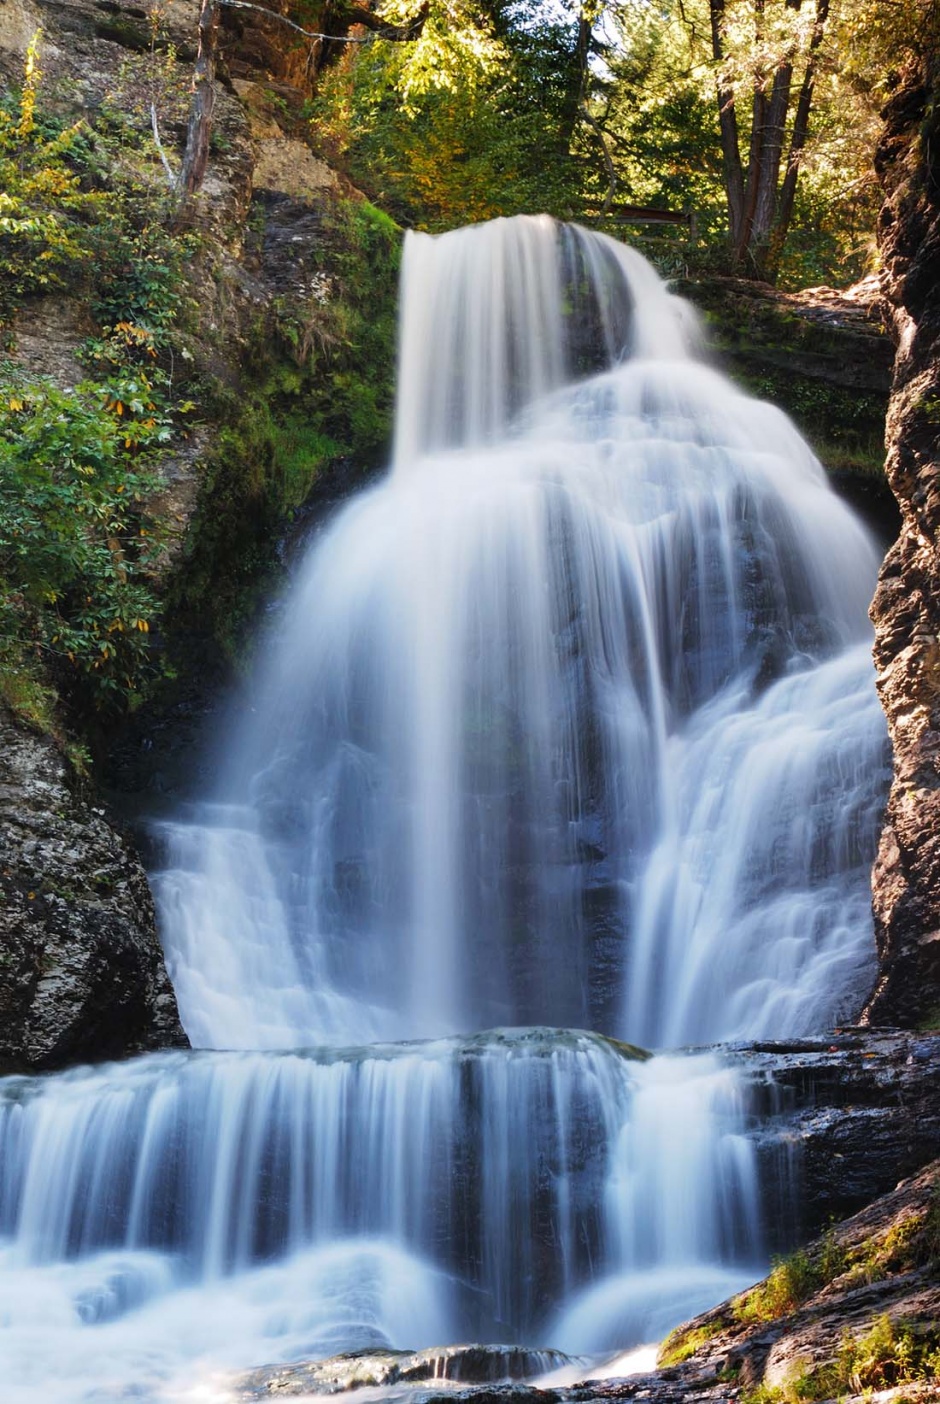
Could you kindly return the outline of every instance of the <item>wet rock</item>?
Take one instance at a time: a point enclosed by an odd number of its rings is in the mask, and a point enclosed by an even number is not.
[[[82,1060],[110,1058],[148,1049],[186,1045],[156,932],[152,902],[142,864],[102,814],[78,795],[63,757],[50,740],[30,734],[0,711],[0,1071],[49,1069]]]
[[[879,689],[894,747],[895,773],[872,885],[881,975],[865,1015],[872,1023],[940,1028],[940,410],[940,188],[936,173],[940,166],[940,56],[927,53],[904,74],[885,112],[886,123],[876,162],[885,194],[879,229],[884,307],[897,352],[887,426],[887,476],[902,511],[902,533],[885,560],[871,612],[876,630],[875,654]]]
[[[430,1381],[449,1381],[468,1384],[492,1384],[523,1380],[571,1364],[571,1358],[556,1350],[535,1350],[516,1346],[471,1345],[436,1348],[416,1352],[390,1351],[362,1351],[342,1354],[326,1360],[281,1367],[267,1367],[253,1372],[240,1382],[240,1398],[248,1399],[305,1394],[332,1394],[365,1387],[414,1386]],[[417,1391],[408,1389],[406,1398],[415,1398]]]
[[[754,1113],[762,1123],[757,1135],[763,1182],[768,1188],[767,1227],[770,1251],[786,1251],[835,1220],[853,1213],[940,1155],[940,1035],[918,1035],[907,1032],[855,1029],[817,1039],[740,1045],[726,1051],[751,1083]]]

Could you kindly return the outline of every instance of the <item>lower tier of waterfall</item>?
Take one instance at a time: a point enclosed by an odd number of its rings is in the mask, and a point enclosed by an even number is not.
[[[760,1263],[760,1210],[745,1091],[737,1076],[710,1055],[652,1058],[590,1034],[539,1029],[500,1031],[460,1040],[284,1054],[171,1053],[48,1078],[9,1078],[0,1083],[0,1349],[27,1401],[119,1397],[132,1380],[142,1398],[185,1398],[188,1385],[219,1370],[379,1346],[419,1349],[457,1340],[522,1342],[593,1355],[656,1339],[675,1322],[754,1277]]]

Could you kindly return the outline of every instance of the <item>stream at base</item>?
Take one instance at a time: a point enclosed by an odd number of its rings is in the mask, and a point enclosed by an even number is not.
[[[874,546],[783,414],[742,394],[696,355],[693,318],[638,254],[611,240],[539,216],[405,240],[395,452],[388,477],[350,503],[310,545],[227,735],[214,791],[160,827],[166,863],[153,877],[169,971],[194,1049],[49,1077],[0,1079],[0,1348],[11,1401],[223,1399],[232,1370],[369,1348],[423,1349],[460,1341],[523,1343],[596,1359],[644,1345],[762,1273],[762,1204],[747,1086],[719,1055],[669,1052],[698,1044],[815,1033],[857,1010],[875,972],[868,879],[887,780],[885,727],[874,690],[867,611],[878,563]]]

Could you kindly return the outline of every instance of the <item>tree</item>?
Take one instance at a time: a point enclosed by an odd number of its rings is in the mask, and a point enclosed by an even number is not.
[[[725,188],[733,267],[750,276],[775,278],[793,212],[797,183],[806,145],[821,48],[829,16],[829,0],[750,0],[733,13],[725,0],[708,0],[712,58],[714,62]],[[746,165],[742,158],[738,114],[743,99],[750,100],[751,114]]]

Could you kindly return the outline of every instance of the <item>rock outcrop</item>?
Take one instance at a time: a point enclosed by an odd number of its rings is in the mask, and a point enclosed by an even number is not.
[[[51,740],[29,733],[0,711],[0,1072],[50,1069],[83,1060],[115,1057],[154,1048],[186,1044],[170,984],[164,968],[147,880],[139,860],[99,810],[89,806],[70,781],[67,763]]]
[[[901,537],[885,558],[873,607],[879,689],[894,746],[894,778],[874,874],[874,907],[881,976],[865,1015],[870,1022],[918,1027],[940,1027],[940,57],[934,55],[910,67],[886,110],[886,127],[876,160],[886,196],[879,231],[882,254],[884,303],[897,352],[887,426],[887,474],[902,511]]]
[[[787,1252],[833,1222],[857,1211],[940,1155],[940,1086],[935,1071],[940,1063],[940,1035],[852,1029],[817,1038],[741,1045],[721,1051],[750,1083],[752,1113],[758,1120],[757,1144],[767,1204],[765,1231],[770,1252]]]
[[[443,1381],[470,1385],[502,1384],[543,1374],[574,1364],[569,1357],[558,1351],[509,1346],[480,1345],[476,1346],[452,1346],[415,1352],[384,1350],[354,1352],[296,1366],[266,1367],[253,1372],[239,1384],[245,1398],[263,1398],[271,1395],[332,1394],[358,1389],[408,1387]]]
[[[934,1377],[922,1385],[936,1399],[935,1365],[928,1359],[940,1340],[940,1164],[936,1162],[810,1244],[800,1256],[780,1265],[766,1282],[676,1330],[662,1348],[661,1358],[694,1371],[693,1377],[707,1382],[708,1371],[750,1389],[758,1386],[799,1388],[798,1398],[823,1399],[896,1383],[907,1374]]]

